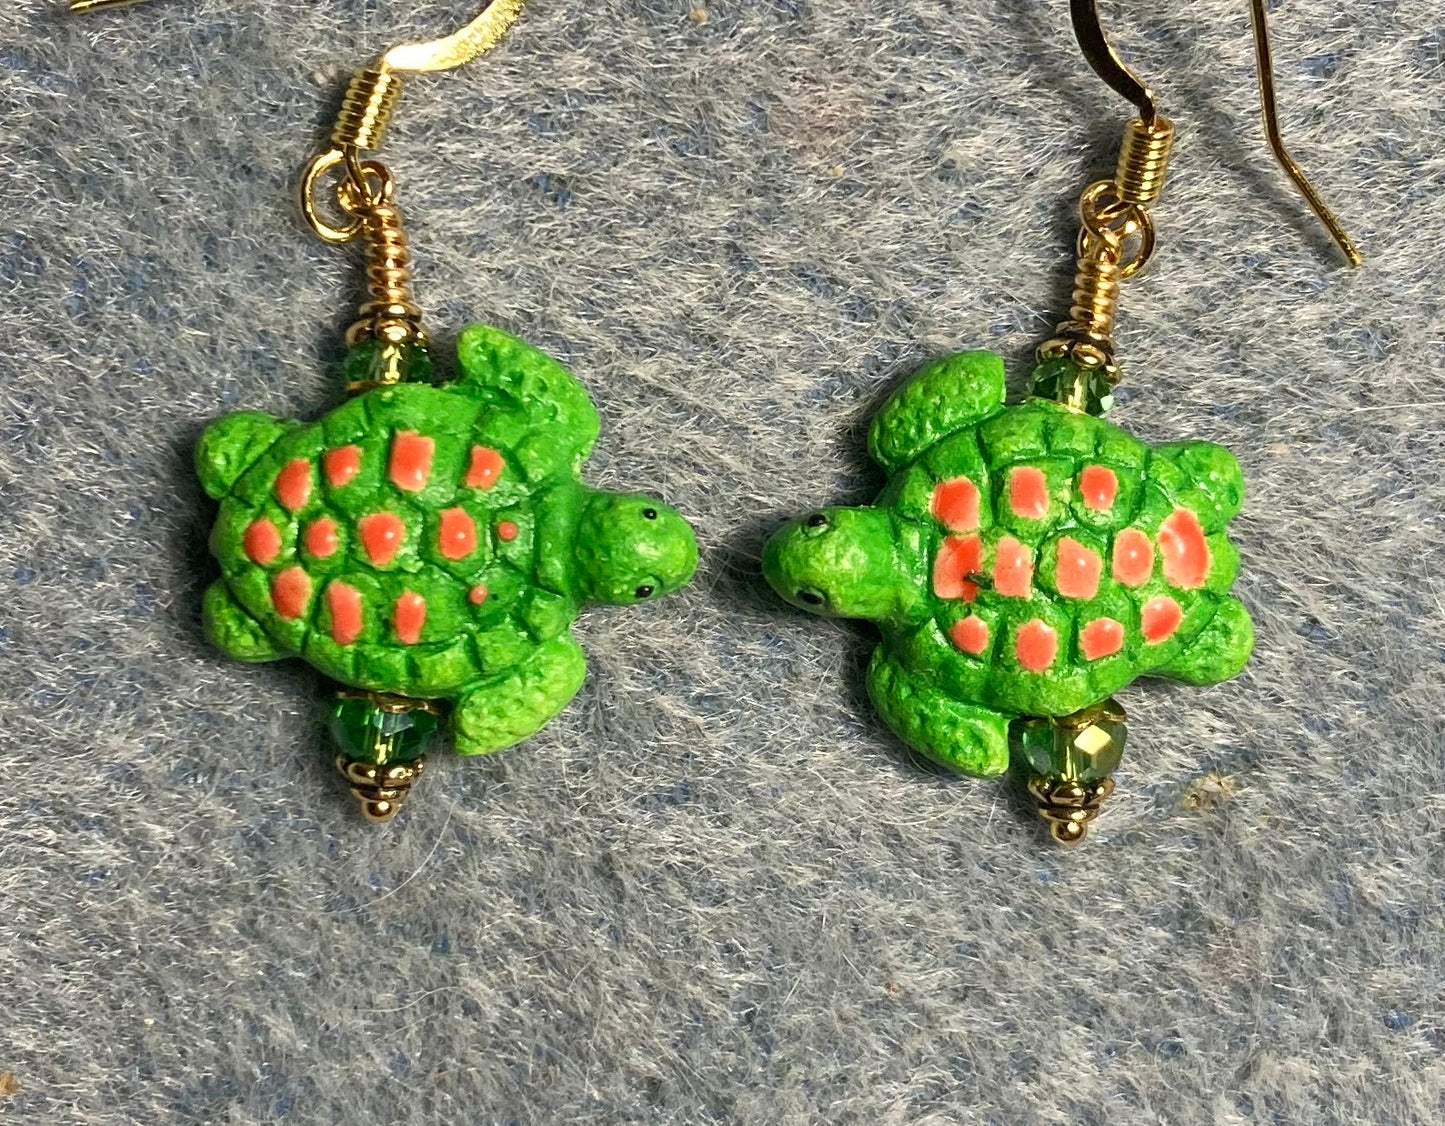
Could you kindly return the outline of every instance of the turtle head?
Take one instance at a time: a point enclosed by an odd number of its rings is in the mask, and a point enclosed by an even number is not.
[[[875,507],[834,507],[821,509],[787,523],[769,539],[764,549],[763,570],[770,584],[788,602],[807,611],[830,616],[882,621],[894,617],[899,610],[902,582],[895,545],[896,531],[887,512]]]
[[[623,605],[645,601],[679,590],[691,577],[699,560],[693,529],[674,509],[656,499],[642,495],[595,492],[588,497],[576,532],[574,552],[580,589],[587,600]]]

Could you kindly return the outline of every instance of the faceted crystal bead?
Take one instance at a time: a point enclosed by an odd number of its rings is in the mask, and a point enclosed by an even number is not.
[[[1028,393],[1030,397],[1060,403],[1094,416],[1103,416],[1113,406],[1112,385],[1102,369],[1082,367],[1063,356],[1042,362],[1030,376]]]
[[[349,350],[344,361],[344,374],[348,385],[367,384],[391,384],[401,382],[428,382],[432,380],[433,366],[429,353],[425,347],[414,342],[394,343],[376,339],[367,339],[358,343]]]
[[[1066,717],[1020,717],[1011,724],[1010,733],[1014,757],[1033,774],[1045,778],[1086,783],[1098,782],[1110,776],[1122,761],[1126,733],[1125,714],[1121,706],[1110,699]]]
[[[329,726],[334,741],[339,751],[351,761],[379,764],[411,762],[427,753],[438,728],[438,716],[419,702],[390,697],[342,696],[333,708]]]

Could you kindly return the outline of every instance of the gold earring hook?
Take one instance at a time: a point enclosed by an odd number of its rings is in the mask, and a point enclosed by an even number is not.
[[[310,161],[302,177],[301,198],[303,212],[313,230],[327,242],[347,242],[361,233],[362,225],[355,217],[341,227],[327,221],[316,204],[315,195],[320,178],[341,165],[353,190],[362,199],[374,198],[379,174],[363,158],[363,152],[378,150],[402,90],[403,75],[443,71],[460,67],[495,47],[520,15],[526,0],[490,0],[479,15],[454,33],[432,40],[395,45],[384,53],[377,62],[354,72],[332,133],[330,148]],[[71,12],[86,12],[137,3],[142,0],[68,0]]]
[[[520,15],[525,0],[492,0],[482,12],[466,26],[447,36],[428,41],[398,45],[387,51],[381,59],[381,65],[393,71],[417,73],[449,70],[463,65],[489,50],[497,43]],[[69,0],[69,12],[78,13],[135,4],[144,0]]]
[[[71,14],[122,6],[142,2],[142,0],[69,0],[68,6]]]
[[[1113,90],[1136,107],[1141,120],[1147,125],[1154,125],[1156,110],[1153,92],[1122,60],[1111,45],[1103,29],[1096,0],[1071,0],[1071,22],[1079,45],[1086,60],[1099,77]]]
[[[445,71],[464,65],[493,48],[521,14],[524,0],[492,0],[485,9],[467,25],[450,35],[430,41],[398,45],[388,50],[381,59],[381,65],[395,71],[416,73]]]
[[[1249,0],[1261,109],[1268,143],[1276,159],[1353,266],[1361,266],[1362,258],[1357,246],[1285,147],[1279,123],[1265,0]],[[1106,84],[1135,106],[1144,125],[1152,129],[1158,117],[1153,91],[1120,58],[1108,40],[1101,23],[1097,0],[1070,0],[1071,18],[1077,40],[1088,63]]]

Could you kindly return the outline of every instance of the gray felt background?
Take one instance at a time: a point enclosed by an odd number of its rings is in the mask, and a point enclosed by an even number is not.
[[[401,178],[430,322],[446,342],[469,318],[495,321],[565,359],[594,391],[605,422],[592,480],[661,490],[697,521],[705,557],[695,586],[667,603],[585,619],[592,674],[576,704],[538,739],[489,761],[442,757],[398,825],[362,824],[322,753],[323,686],[302,666],[232,666],[197,636],[210,507],[191,478],[189,452],[205,419],[239,406],[309,417],[338,399],[337,335],[355,297],[354,259],[309,237],[290,204],[295,174],[327,130],[348,69],[393,40],[443,32],[474,11],[465,0],[166,0],[81,20],[53,0],[6,0],[0,28],[0,680],[0,953],[0,1120],[33,1123],[845,1123],[863,1126],[1066,1123],[1439,1123],[1445,1116],[1442,505],[1445,495],[1445,18],[1435,0],[1289,0],[1274,11],[1285,122],[1296,151],[1361,239],[1369,266],[1351,274],[1271,164],[1258,125],[1244,3],[1110,6],[1122,48],[1156,84],[1181,133],[1155,265],[1127,291],[1121,334],[1128,381],[1116,419],[1150,440],[1206,436],[1238,451],[1253,491],[1236,527],[1259,653],[1241,679],[1203,692],[1146,683],[1128,691],[1133,746],[1110,809],[1086,848],[1059,851],[1006,784],[947,778],[911,757],[869,714],[860,682],[868,635],[787,611],[759,581],[758,545],[783,517],[824,498],[866,500],[881,482],[862,454],[862,424],[890,387],[925,357],[981,343],[1006,355],[1016,377],[1066,304],[1073,201],[1088,178],[1108,171],[1126,108],[1088,73],[1070,38],[1065,0],[698,0],[600,0],[535,0],[502,51],[460,73],[413,84],[386,154]]]

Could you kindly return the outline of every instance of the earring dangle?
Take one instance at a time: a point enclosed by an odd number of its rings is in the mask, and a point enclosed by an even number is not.
[[[1245,606],[1230,593],[1240,557],[1225,530],[1244,499],[1241,471],[1230,451],[1203,440],[1148,446],[1104,419],[1120,374],[1115,358],[1114,326],[1121,284],[1147,265],[1156,244],[1151,208],[1162,192],[1175,127],[1155,109],[1154,94],[1119,60],[1102,30],[1094,0],[1071,0],[1072,22],[1085,57],[1107,84],[1138,107],[1138,118],[1127,123],[1114,177],[1082,192],[1073,303],[1068,320],[1038,348],[1026,403],[1005,407],[1003,360],[978,350],[934,360],[901,385],[871,421],[869,450],[890,481],[872,507],[821,509],[781,527],[764,547],[764,575],[785,600],[818,614],[873,620],[882,632],[867,673],[869,695],[888,726],[918,752],[966,775],[996,776],[1015,766],[1056,841],[1078,843],[1112,791],[1125,740],[1125,711],[1112,696],[1146,673],[1201,686],[1223,681],[1241,671],[1253,647],[1253,629]],[[1282,145],[1277,122],[1263,0],[1250,0],[1261,100],[1271,149],[1354,265],[1359,253]]]
[[[327,150],[310,162],[302,179],[302,211],[314,232],[331,244],[364,244],[369,295],[344,337],[347,401],[311,424],[246,411],[223,416],[206,427],[195,456],[200,481],[220,506],[210,545],[222,571],[203,596],[206,636],[232,658],[251,663],[298,656],[342,686],[330,717],[338,769],[372,822],[392,819],[425,766],[425,753],[449,710],[451,742],[465,756],[499,751],[531,736],[569,703],[584,681],[585,656],[569,630],[586,603],[634,604],[678,590],[690,579],[698,560],[693,530],[676,511],[652,497],[589,490],[577,473],[599,435],[599,416],[584,387],[552,358],[494,327],[472,324],[458,338],[459,379],[433,384],[428,339],[413,292],[409,251],[392,170],[367,153],[379,150],[407,75],[457,68],[493,47],[520,13],[523,0],[494,0],[478,17],[451,37],[395,47],[352,77]],[[106,7],[117,0],[72,0],[72,7]]]

